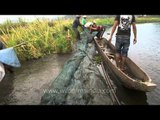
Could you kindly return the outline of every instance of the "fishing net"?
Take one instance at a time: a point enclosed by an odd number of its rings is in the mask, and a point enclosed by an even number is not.
[[[110,96],[108,87],[104,82],[104,80],[100,73],[98,69],[92,60],[93,57],[95,53],[95,48],[94,44],[89,42],[91,42],[92,42],[93,38],[97,33],[97,32],[92,33],[92,35],[86,30],[81,33],[81,41],[77,42],[77,49],[75,54],[66,62],[62,71],[52,83],[49,89],[45,90],[44,94],[41,99],[41,103],[39,104],[48,105],[95,105],[93,104],[101,105],[99,104],[111,105],[113,104]],[[91,45],[89,46],[88,47],[88,42]]]

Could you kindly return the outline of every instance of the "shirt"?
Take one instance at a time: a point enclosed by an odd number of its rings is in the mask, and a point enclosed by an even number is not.
[[[87,28],[91,26],[92,25],[94,24],[91,22],[87,22],[84,26]]]
[[[116,35],[125,35],[130,36],[131,32],[130,34],[131,30],[131,24],[134,22],[136,22],[135,17],[134,15],[117,15],[115,19],[116,20],[118,21],[118,30]]]
[[[82,18],[82,25],[85,25],[87,21],[86,20],[85,18]]]
[[[73,27],[74,28],[78,28],[76,27],[81,26],[79,19],[80,18],[76,18],[73,22],[72,28]]]

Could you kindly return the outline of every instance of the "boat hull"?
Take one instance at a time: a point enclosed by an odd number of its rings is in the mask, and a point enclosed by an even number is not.
[[[103,59],[112,71],[117,76],[120,78],[122,84],[126,87],[130,89],[141,91],[147,92],[152,91],[156,88],[156,84],[152,83],[152,81],[148,75],[139,67],[129,58],[127,56],[126,61],[126,65],[127,63],[128,67],[133,75],[135,77],[131,77],[129,76],[118,68],[111,60],[108,55],[108,53],[105,53],[104,48],[100,45],[100,41],[95,39],[95,41],[96,47],[98,51],[102,57]],[[109,49],[110,47],[111,52],[114,53],[115,53],[115,47],[105,39],[102,39],[106,41],[106,44]]]

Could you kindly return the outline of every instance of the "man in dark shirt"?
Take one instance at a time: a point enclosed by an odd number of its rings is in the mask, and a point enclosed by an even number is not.
[[[133,44],[136,44],[137,40],[137,34],[136,23],[135,16],[133,15],[117,15],[115,19],[114,24],[112,28],[111,34],[110,35],[109,42],[111,42],[113,34],[118,26],[118,30],[116,36],[116,41],[115,45],[116,49],[116,61],[117,67],[119,67],[122,71],[125,70],[125,66],[124,65],[126,58],[127,57],[130,43],[131,28],[131,24],[132,25],[134,36]]]
[[[80,40],[80,34],[78,30],[78,26],[82,27],[81,23],[80,22],[80,18],[81,16],[80,15],[76,15],[76,18],[73,22],[73,23],[72,27],[76,35],[76,39],[79,40]]]

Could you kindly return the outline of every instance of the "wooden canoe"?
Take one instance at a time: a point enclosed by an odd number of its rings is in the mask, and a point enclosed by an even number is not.
[[[103,59],[107,64],[114,74],[120,78],[121,84],[130,89],[141,91],[147,92],[152,91],[156,88],[156,84],[152,83],[152,81],[150,77],[139,67],[128,57],[126,59],[125,65],[127,69],[125,70],[127,71],[121,71],[116,65],[116,63],[114,59],[115,57],[115,46],[108,41],[104,37],[103,40],[94,39],[96,46],[97,49],[99,53],[102,57]],[[101,41],[105,41],[106,47],[105,49]]]
[[[4,66],[0,61],[0,82],[1,82],[5,75],[5,70]]]

